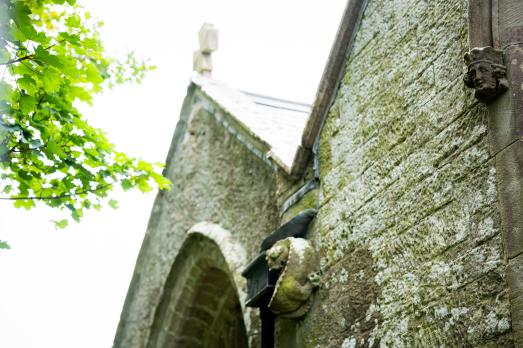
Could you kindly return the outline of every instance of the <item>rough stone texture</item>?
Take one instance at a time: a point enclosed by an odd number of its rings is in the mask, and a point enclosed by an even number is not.
[[[293,183],[267,153],[267,143],[259,139],[211,100],[213,96],[191,85],[170,150],[166,172],[175,184],[173,191],[158,195],[114,343],[117,348],[146,348],[155,316],[172,317],[158,328],[175,334],[170,342],[179,346],[204,346],[220,340],[221,333],[232,327],[238,343],[244,340],[234,287],[241,293],[245,286],[236,269],[222,265],[229,240],[250,261],[257,253],[262,238],[306,208],[320,209],[308,235],[321,256],[322,282],[309,313],[301,321],[276,320],[277,347],[514,347],[514,328],[523,327],[519,317],[511,321],[510,308],[523,309],[523,295],[506,284],[522,284],[523,256],[516,248],[507,266],[502,235],[499,195],[514,195],[514,190],[497,191],[495,162],[517,158],[516,143],[495,135],[511,134],[509,113],[498,113],[498,119],[489,119],[486,107],[478,103],[461,81],[465,68],[461,57],[469,50],[467,0],[370,0],[347,61],[341,84],[324,126],[319,143],[319,187],[305,194],[300,200],[283,212],[284,201],[314,177],[312,167]],[[216,230],[227,231],[224,243],[191,251],[197,263],[194,273],[183,273],[183,281],[167,275],[182,264],[174,262],[190,228],[204,221],[218,226]],[[252,348],[259,345],[255,310],[243,315]],[[176,299],[183,295],[192,300],[180,310],[173,299],[157,311],[161,298]],[[508,101],[503,97],[493,103],[506,110]],[[206,272],[207,268],[220,265],[213,274]]]
[[[199,347],[206,348],[222,347],[243,348],[247,346],[246,332],[242,313],[242,309],[235,285],[225,259],[217,243],[204,234],[196,233],[191,233],[185,241],[178,255],[165,284],[164,294],[156,312],[153,328],[147,347],[152,348],[188,347],[193,348]]]
[[[311,312],[297,327],[297,347],[512,347],[513,343],[506,276],[493,156],[489,151],[488,132],[488,113],[462,84],[463,54],[468,51],[467,0],[424,1],[412,0],[374,0],[369,2],[347,63],[340,89],[322,132],[320,142],[320,175],[319,212],[313,226],[312,238],[322,255],[323,283]]]
[[[252,259],[258,252],[259,245],[264,237],[277,227],[279,213],[276,204],[276,177],[274,169],[261,159],[257,157],[220,123],[212,116],[218,112],[224,118],[230,117],[218,108],[193,85],[189,89],[167,161],[166,172],[174,185],[172,191],[159,193],[154,206],[146,235],[139,255],[113,347],[129,348],[146,346],[157,307],[160,300],[165,282],[187,231],[195,224],[204,221],[214,223],[229,231],[236,240],[245,247],[247,260]]]

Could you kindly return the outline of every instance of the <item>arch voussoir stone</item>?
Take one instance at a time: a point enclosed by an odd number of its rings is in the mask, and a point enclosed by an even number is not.
[[[244,347],[248,346],[243,307],[244,289],[245,285],[239,272],[245,264],[245,252],[241,246],[235,242],[231,234],[217,225],[209,223],[199,223],[189,230],[177,255],[165,284],[163,295],[156,312],[148,344],[148,348],[193,347],[211,347],[223,345],[230,347]]]

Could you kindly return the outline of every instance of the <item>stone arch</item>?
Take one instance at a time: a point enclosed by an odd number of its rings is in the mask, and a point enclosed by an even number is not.
[[[246,323],[248,324],[244,303],[244,283],[239,272],[245,264],[245,250],[234,241],[230,233],[219,226],[211,223],[204,222],[195,225],[189,230],[172,267],[164,287],[162,298],[156,312],[148,346],[149,348],[200,347],[224,347],[239,348],[248,346]]]

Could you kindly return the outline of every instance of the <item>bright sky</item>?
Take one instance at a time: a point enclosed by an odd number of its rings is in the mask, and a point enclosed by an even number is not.
[[[346,0],[315,1],[307,0],[224,1],[96,0],[78,0],[97,18],[106,22],[102,33],[107,49],[117,55],[132,50],[140,57],[149,58],[159,69],[149,74],[142,85],[120,87],[96,97],[94,107],[85,109],[85,113],[92,124],[105,130],[118,149],[150,161],[164,162],[192,70],[192,52],[197,49],[197,32],[203,22],[213,23],[220,30],[219,49],[214,55],[214,77],[237,89],[298,101],[312,103]],[[0,252],[0,348],[88,348],[111,347],[121,311],[136,259],[147,224],[154,196],[132,192],[116,194],[121,206],[118,210],[107,209],[89,214],[78,224],[74,223],[64,230],[55,230],[50,220],[61,217],[52,209],[40,208],[29,211],[16,210],[4,201],[0,201],[0,240],[7,240],[13,249]]]

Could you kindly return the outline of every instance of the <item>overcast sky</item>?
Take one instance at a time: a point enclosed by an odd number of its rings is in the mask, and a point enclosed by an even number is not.
[[[139,57],[151,59],[157,70],[149,74],[141,85],[120,87],[97,97],[92,108],[85,108],[85,115],[92,124],[105,130],[120,151],[151,161],[164,162],[192,70],[192,52],[197,49],[197,32],[203,22],[213,23],[219,30],[219,50],[213,54],[214,66],[213,77],[235,88],[290,100],[312,103],[346,0],[314,1],[301,0],[229,1],[184,1],[78,0],[97,18],[105,22],[102,34],[107,50],[116,55],[122,55],[131,50]],[[80,224],[73,223],[66,230],[55,230],[50,220],[61,218],[58,213],[50,209],[40,208],[29,211],[16,210],[4,201],[0,201],[0,240],[7,240],[13,249],[0,252],[0,348],[86,348],[111,347],[118,321],[155,194],[116,193],[120,208],[87,214]]]

